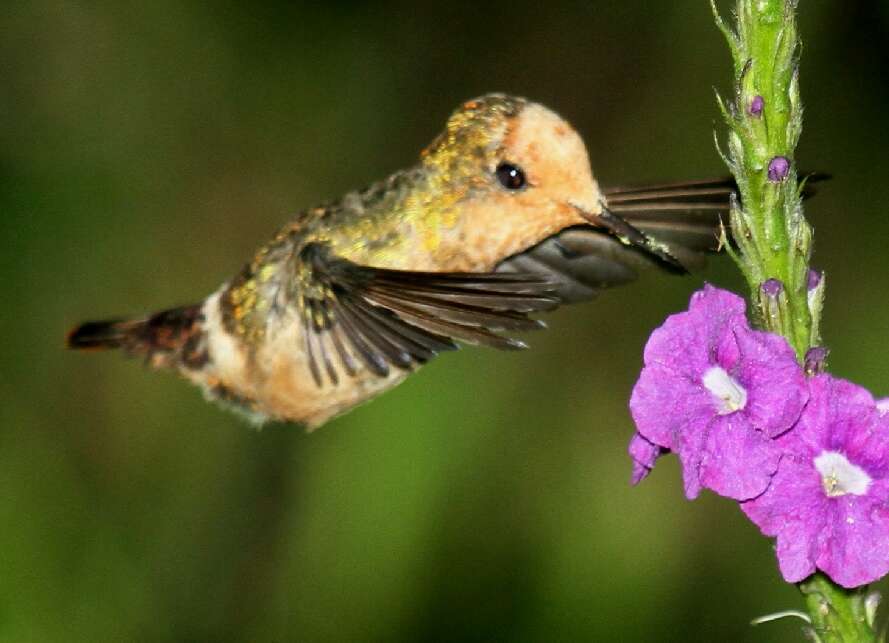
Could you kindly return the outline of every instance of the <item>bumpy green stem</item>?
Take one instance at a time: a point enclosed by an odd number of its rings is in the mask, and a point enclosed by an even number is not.
[[[869,642],[877,640],[873,629],[876,605],[875,595],[869,595],[863,590],[849,591],[837,586],[819,573],[799,585],[805,597],[807,607],[812,623],[812,633],[816,639],[822,643]]]
[[[801,131],[802,109],[799,98],[798,67],[799,44],[795,21],[795,3],[790,0],[738,0],[737,5],[737,30],[733,31],[724,23],[713,6],[718,25],[726,37],[734,59],[735,83],[733,100],[717,99],[729,129],[727,154],[723,155],[737,181],[741,198],[732,208],[730,226],[738,252],[731,251],[750,286],[755,307],[764,326],[785,336],[802,360],[808,347],[818,344],[817,324],[813,324],[813,311],[807,289],[807,272],[813,233],[803,215],[794,152]],[[782,315],[767,315],[769,301],[760,286],[769,279],[780,279],[785,289],[778,297]]]
[[[802,125],[802,107],[799,96],[798,63],[800,49],[795,17],[797,0],[736,0],[736,29],[727,26],[711,0],[714,16],[729,45],[734,63],[734,90],[731,100],[716,96],[728,128],[728,145],[723,157],[737,181],[740,199],[733,202],[729,223],[733,245],[724,237],[724,243],[748,282],[760,325],[787,338],[802,362],[809,348],[820,345],[820,319],[825,283],[823,276],[816,287],[808,279],[813,230],[803,216],[802,197],[794,155]],[[800,584],[812,622],[811,636],[824,643],[875,641],[872,610],[866,609],[865,590],[845,591],[819,573]]]

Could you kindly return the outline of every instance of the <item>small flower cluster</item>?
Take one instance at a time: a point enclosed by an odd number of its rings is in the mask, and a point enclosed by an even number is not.
[[[744,513],[768,536],[776,537],[780,570],[788,582],[799,582],[819,569],[845,588],[870,583],[889,572],[889,400],[876,400],[864,388],[824,373],[818,366],[802,368],[784,337],[749,327],[744,299],[709,285],[693,295],[688,311],[671,316],[651,336],[645,348],[643,370],[631,396],[630,409],[638,429],[628,448],[634,464],[632,480],[634,484],[646,477],[660,455],[674,451],[681,461],[686,497],[694,499],[703,487],[739,502]]]

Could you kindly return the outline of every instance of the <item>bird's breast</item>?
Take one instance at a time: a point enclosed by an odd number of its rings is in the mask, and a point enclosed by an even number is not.
[[[385,377],[381,377],[361,367],[353,377],[345,374],[335,383],[326,380],[320,385],[315,382],[310,370],[303,325],[297,310],[291,309],[268,317],[263,334],[249,339],[234,332],[223,323],[224,301],[221,296],[224,288],[206,300],[203,307],[209,359],[203,370],[182,373],[200,385],[209,397],[245,412],[249,418],[259,423],[269,420],[289,421],[303,424],[310,430],[399,383],[409,372],[395,370]]]

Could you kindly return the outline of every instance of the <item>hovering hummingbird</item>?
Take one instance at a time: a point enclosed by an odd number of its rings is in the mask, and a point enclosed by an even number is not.
[[[570,124],[542,105],[517,97],[493,94],[463,103],[450,117],[443,132],[423,151],[417,164],[367,188],[297,215],[235,276],[202,302],[135,319],[86,322],[68,333],[69,348],[120,348],[156,367],[173,369],[202,388],[208,397],[241,411],[254,421],[283,420],[304,424],[310,430],[395,385],[440,352],[456,349],[459,342],[509,349],[525,348],[525,343],[503,334],[539,329],[544,325],[529,314],[592,298],[599,289],[632,281],[639,268],[651,263],[679,273],[700,263],[704,252],[716,249],[721,214],[727,211],[734,185],[728,179],[602,191],[593,175],[584,142]]]

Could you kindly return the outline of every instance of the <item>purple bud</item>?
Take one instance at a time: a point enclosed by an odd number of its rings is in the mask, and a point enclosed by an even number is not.
[[[790,167],[790,162],[785,156],[776,156],[769,162],[768,169],[768,179],[773,182],[781,182],[787,177]]]
[[[824,372],[826,359],[829,352],[827,348],[820,346],[809,348],[805,356],[805,364],[804,368],[807,375],[813,376]]]
[[[749,107],[749,114],[755,117],[760,117],[762,113],[764,106],[764,98],[760,95],[756,95],[752,100]]]
[[[821,282],[822,277],[822,273],[820,271],[813,269],[809,269],[807,275],[807,288],[809,291],[813,290],[818,287]]]
[[[784,288],[783,284],[779,279],[771,278],[761,283],[761,289],[763,293],[769,297],[774,298],[781,294]]]

